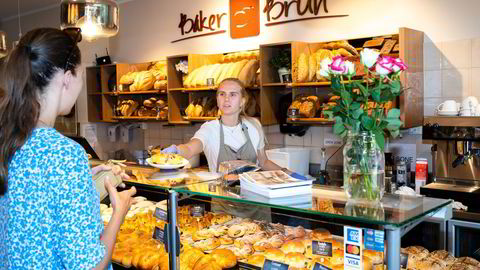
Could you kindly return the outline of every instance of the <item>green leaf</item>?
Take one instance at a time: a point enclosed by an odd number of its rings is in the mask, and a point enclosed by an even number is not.
[[[388,119],[384,119],[388,122],[387,129],[391,131],[396,130],[398,130],[403,124],[404,123],[400,120],[398,119],[386,118]]]
[[[360,108],[361,107],[361,103],[357,102],[353,102],[350,107],[351,110],[356,110]]]
[[[341,107],[337,105],[338,106],[334,106],[332,109],[333,113],[339,113],[340,112],[342,108]]]
[[[397,80],[398,81],[394,81],[390,83],[392,93],[399,93],[401,89],[401,82]]]
[[[371,130],[373,128],[374,124],[374,122],[372,118],[366,115],[363,115],[361,118],[362,123],[363,127],[367,130]]]
[[[400,116],[400,109],[396,108],[391,108],[393,109],[390,109],[387,115],[387,118],[392,119],[398,119]]]
[[[363,85],[364,84],[358,81],[354,81],[354,85],[359,88],[364,96],[368,95],[367,94],[367,90],[365,86]]]
[[[378,124],[378,129],[381,130],[385,129],[387,127],[388,123],[388,122],[384,120],[383,119],[379,125]]]
[[[333,119],[333,111],[329,110],[322,112],[324,113],[324,117],[325,116],[329,119]]]
[[[380,89],[377,88],[373,90],[372,93],[372,97],[374,101],[379,102],[380,102],[380,97],[381,93]]]
[[[399,136],[399,130],[392,130],[394,131],[390,131],[390,133],[391,137],[395,138]]]
[[[344,127],[343,123],[338,123],[338,122],[334,124],[333,129],[334,134],[339,135],[345,130],[345,125]]]
[[[336,76],[331,79],[331,87],[336,90],[338,90],[342,89],[340,81],[340,78],[337,76]]]
[[[335,116],[334,119],[335,117],[335,122],[341,124],[343,124],[343,119],[339,116]]]
[[[341,93],[341,97],[344,104],[347,106],[352,102],[352,98],[349,92],[345,91],[342,91]]]
[[[352,115],[353,118],[355,119],[359,119],[359,118],[364,112],[364,110],[360,108],[357,108],[359,109],[353,110]]]
[[[379,147],[381,148],[382,152],[384,151],[385,139],[383,131],[379,130],[378,130],[374,132],[375,138],[376,141]]]

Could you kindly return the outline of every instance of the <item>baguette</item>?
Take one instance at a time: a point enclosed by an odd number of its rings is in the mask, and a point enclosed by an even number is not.
[[[250,60],[245,59],[240,61],[235,65],[235,67],[232,72],[231,77],[234,78],[238,78],[241,71],[244,67],[249,61]]]
[[[201,66],[195,76],[190,83],[190,87],[192,88],[196,87],[198,81],[199,83],[200,81],[203,76],[203,74],[205,70],[207,67],[207,65],[203,65],[205,66]]]
[[[225,64],[227,65],[223,67],[222,72],[219,77],[217,82],[214,83],[217,85],[218,85],[226,78],[227,74],[234,63],[227,63],[229,64]]]
[[[297,82],[303,82],[307,81],[309,73],[309,66],[308,62],[309,58],[308,57],[305,53],[301,53],[298,58],[297,61]]]
[[[310,54],[309,56],[308,65],[309,63],[308,74],[308,81],[311,82],[314,80],[316,73],[317,69],[317,65],[320,63],[317,63],[315,54]]]
[[[194,70],[188,75],[183,84],[185,88],[190,88],[191,86],[190,87],[193,78],[197,75],[195,74],[198,73],[199,69],[200,68],[198,68]]]
[[[257,60],[250,60],[245,65],[241,71],[238,76],[238,78],[245,86],[246,87],[252,86],[255,79],[255,73],[259,66],[259,61]]]
[[[211,67],[206,75],[204,83],[205,85],[207,84],[206,81],[207,79],[212,78],[214,79],[214,83],[215,81],[215,80],[214,74],[218,72],[217,71],[221,66],[222,65],[218,63],[213,65],[211,66],[213,67]]]
[[[198,74],[195,80],[195,82],[194,86],[197,87],[205,86],[206,85],[206,81],[207,75],[209,72],[213,67],[213,65],[205,65],[203,70]]]
[[[223,71],[227,65],[227,63],[222,63],[224,64],[220,64],[220,65],[215,71],[212,75],[212,77],[214,80],[214,84],[217,85],[218,85],[218,80]]]

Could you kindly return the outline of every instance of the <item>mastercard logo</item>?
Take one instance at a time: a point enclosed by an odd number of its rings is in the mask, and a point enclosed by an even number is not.
[[[348,244],[346,249],[347,253],[354,255],[360,255],[360,247],[355,245],[352,245]]]

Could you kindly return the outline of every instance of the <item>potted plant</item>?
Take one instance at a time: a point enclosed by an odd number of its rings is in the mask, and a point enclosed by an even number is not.
[[[321,69],[317,72],[322,76],[327,78],[331,81],[331,85],[334,94],[341,97],[335,101],[337,104],[323,113],[335,122],[333,129],[334,133],[346,139],[344,150],[344,186],[347,196],[351,199],[373,201],[378,201],[382,198],[384,191],[384,152],[385,136],[396,137],[399,133],[399,128],[404,124],[400,119],[400,110],[396,108],[391,108],[393,101],[403,92],[400,80],[400,73],[408,68],[400,59],[387,56],[380,56],[379,52],[367,48],[361,52],[361,61],[366,75],[358,80],[354,80],[355,72],[355,65],[338,55],[332,59],[326,58],[321,63]]]
[[[275,68],[278,72],[281,83],[291,82],[292,80],[291,71],[290,66],[291,68],[291,50],[287,49],[281,49],[275,56],[274,55],[270,61],[271,66]]]

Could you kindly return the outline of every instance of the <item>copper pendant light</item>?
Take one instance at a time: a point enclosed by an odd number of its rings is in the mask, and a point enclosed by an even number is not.
[[[72,28],[80,28],[83,38],[89,41],[96,39],[96,38],[109,37],[116,35],[119,28],[119,10],[118,5],[115,1],[109,0],[62,0],[60,10],[61,8],[61,29]]]

